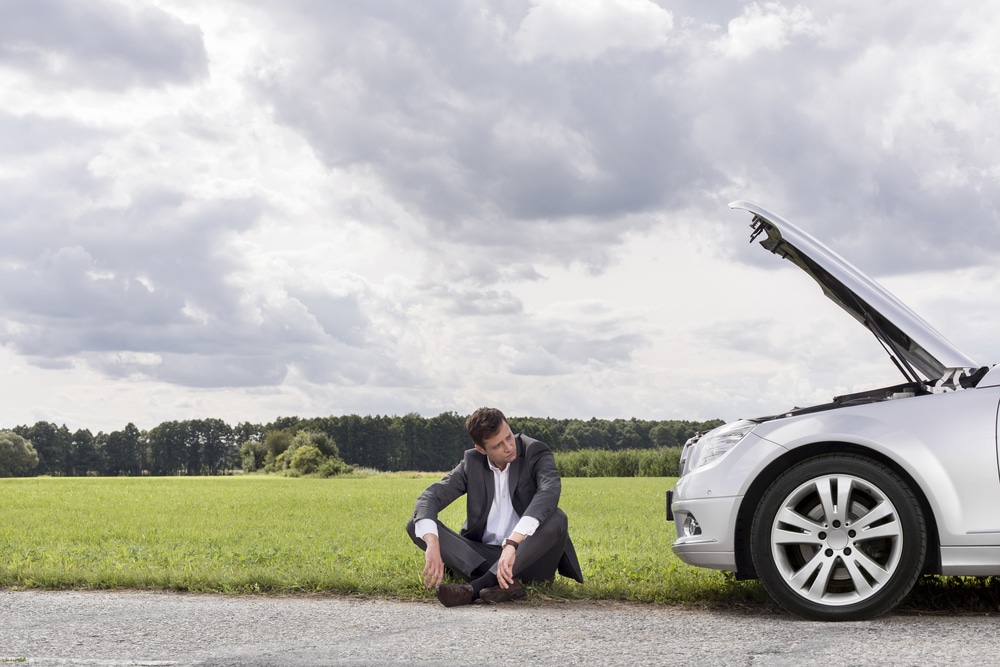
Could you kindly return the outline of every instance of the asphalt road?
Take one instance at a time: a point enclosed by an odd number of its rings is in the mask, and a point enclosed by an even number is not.
[[[402,602],[331,597],[243,597],[143,592],[86,592],[0,591],[0,665],[292,665],[395,665],[630,665],[1000,665],[1000,616],[894,614],[874,621],[853,623],[816,623],[758,609],[711,611],[655,605],[529,602],[445,609],[435,602]]]

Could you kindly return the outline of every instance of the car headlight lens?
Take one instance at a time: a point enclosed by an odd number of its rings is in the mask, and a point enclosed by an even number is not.
[[[758,423],[747,420],[739,420],[719,427],[708,432],[693,442],[689,442],[682,457],[682,473],[692,471],[704,466],[724,455],[743,439]]]

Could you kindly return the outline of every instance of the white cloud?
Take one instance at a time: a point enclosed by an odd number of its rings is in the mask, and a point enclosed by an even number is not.
[[[118,91],[134,88],[188,82],[204,76],[206,69],[206,53],[198,29],[157,8],[112,0],[34,0],[30,3],[6,4],[0,24],[0,63],[15,67],[30,75],[36,84],[57,86],[62,89],[85,88]]]
[[[670,11],[647,0],[531,0],[531,8],[514,36],[515,49],[519,60],[530,61],[541,58],[549,58],[559,61],[592,61],[615,51],[636,52],[659,50],[667,46],[673,27],[673,17]]]
[[[740,16],[729,21],[726,35],[716,42],[715,47],[727,57],[738,59],[746,59],[761,51],[779,51],[788,45],[794,39],[801,36],[814,37],[821,31],[809,8],[800,5],[790,8],[778,2],[769,2],[762,4],[754,2],[746,6]]]
[[[992,121],[1000,110],[995,31],[1000,11],[985,3],[962,8],[834,0],[804,4],[618,1],[456,2],[443,9],[434,3],[282,0],[205,3],[40,0],[0,15],[0,380],[0,426],[44,419],[98,429],[202,416],[262,422],[281,414],[442,412],[496,402],[513,414],[706,418],[767,413],[885,378],[879,351],[861,328],[834,310],[807,279],[746,242],[746,217],[725,208],[731,199],[752,198],[796,221],[880,279],[892,278],[906,300],[975,354],[991,357],[994,268],[1000,253],[999,170]]]

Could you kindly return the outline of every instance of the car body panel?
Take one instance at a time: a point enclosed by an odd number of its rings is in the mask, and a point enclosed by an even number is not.
[[[996,386],[1000,386],[1000,365],[994,365],[989,370],[976,385],[978,388],[982,388]]]
[[[978,546],[952,547],[946,546],[941,548],[941,564],[940,573],[944,575],[957,576],[995,576],[1000,575],[1000,546]]]
[[[790,450],[820,442],[851,444],[890,459],[910,477],[924,494],[937,520],[941,545],[1000,544],[1000,473],[997,462],[997,409],[1000,404],[1000,387],[981,390],[967,390],[913,397],[844,408],[762,423],[754,433],[759,437],[770,440]]]
[[[681,477],[675,486],[672,507],[679,536],[672,549],[683,561],[699,566],[735,571],[735,544],[734,540],[738,511],[746,490],[762,463],[772,461],[787,453],[786,449],[770,441],[762,439],[751,433],[735,448],[721,458],[691,474]],[[706,530],[701,536],[683,537],[681,527],[689,515],[693,515]]]
[[[674,553],[683,561],[697,566],[736,572],[735,525],[739,503],[743,497],[729,496],[720,498],[698,498],[691,500],[675,499],[673,506],[675,521],[679,533],[683,524],[689,516],[693,516],[706,526],[711,528],[711,532],[700,535],[688,536],[679,536],[672,546]]]
[[[764,224],[760,231],[769,235],[762,243],[768,250],[791,261],[802,269],[820,285],[826,295],[858,321],[872,328],[866,321],[866,311],[895,350],[913,367],[920,371],[926,379],[936,380],[946,375],[949,370],[978,368],[983,366],[963,352],[918,315],[879,284],[810,235],[776,214],[750,201],[737,201],[730,204],[731,208],[747,210],[755,215],[754,221]]]

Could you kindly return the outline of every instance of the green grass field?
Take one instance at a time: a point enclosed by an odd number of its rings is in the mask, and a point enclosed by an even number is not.
[[[190,478],[40,478],[0,480],[0,588],[137,588],[229,593],[288,593],[323,592],[413,599],[433,597],[419,584],[423,555],[408,539],[403,528],[417,496],[434,477],[424,475],[324,479],[253,476]],[[757,582],[738,582],[724,573],[687,566],[672,555],[673,526],[664,519],[664,492],[675,480],[662,478],[564,478],[562,500],[587,583],[581,585],[558,576],[554,584],[531,586],[532,598],[614,600],[697,605],[771,605]],[[996,579],[924,578],[904,607],[918,611],[998,611]],[[460,499],[442,518],[456,529],[461,523],[465,505]]]
[[[432,596],[419,585],[423,555],[408,539],[403,528],[417,496],[433,478],[393,476],[329,479],[290,478],[274,476],[239,476],[208,478],[41,478],[0,480],[0,586],[52,588],[137,588],[244,593],[337,592],[412,598]],[[570,527],[587,581],[583,585],[558,577],[553,585],[536,587],[536,593],[552,597],[696,603],[720,599],[762,599],[755,585],[736,584],[720,573],[687,567],[672,555],[673,526],[664,520],[664,493],[673,480],[650,478],[565,479],[561,506],[570,517]],[[465,509],[461,499],[446,511],[444,520],[457,529]]]

